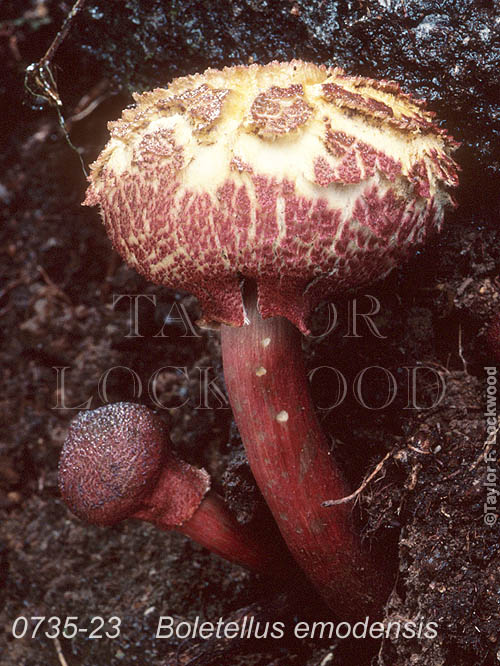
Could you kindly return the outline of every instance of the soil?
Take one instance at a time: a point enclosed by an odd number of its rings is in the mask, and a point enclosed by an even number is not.
[[[0,36],[2,109],[0,347],[2,378],[0,449],[0,666],[152,664],[158,666],[177,663],[288,666],[407,666],[492,666],[500,662],[500,528],[484,524],[486,459],[495,448],[485,424],[486,367],[495,365],[484,334],[500,303],[499,109],[495,94],[500,69],[499,26],[494,2],[270,2],[170,3],[137,1],[86,2],[50,64],[69,135],[64,134],[55,106],[24,88],[25,68],[45,53],[72,5],[54,0],[7,0],[0,9]],[[218,333],[189,326],[200,314],[194,298],[147,283],[115,256],[95,210],[81,207],[86,184],[82,166],[92,162],[107,139],[106,124],[131,102],[130,92],[166,84],[171,77],[212,66],[291,57],[338,63],[354,73],[397,79],[407,91],[426,97],[452,134],[463,142],[456,156],[463,169],[457,209],[449,214],[443,231],[381,283],[321,307],[315,315],[313,335],[303,341],[308,368],[337,368],[347,379],[348,392],[342,404],[332,409],[339,388],[337,375],[324,369],[313,374],[312,388],[321,421],[348,480],[356,489],[385,456],[385,462],[354,503],[357,520],[367,545],[383,555],[396,580],[385,613],[385,621],[437,622],[436,638],[389,636],[383,640],[292,639],[243,642],[221,655],[214,646],[192,658],[198,646],[180,639],[155,639],[159,616],[173,615],[177,622],[228,617],[247,605],[284,619],[289,626],[302,619],[330,618],[312,590],[283,589],[217,558],[179,534],[159,532],[151,524],[127,522],[109,529],[87,526],[70,514],[57,492],[57,462],[70,420],[80,408],[129,399],[153,406],[147,383],[157,370],[168,365],[157,385],[163,416],[177,450],[188,462],[205,467],[241,522],[266,520],[266,508],[254,483],[224,393]],[[14,637],[22,626],[21,616],[76,617],[80,627],[95,628],[95,616],[122,618],[120,636],[95,640],[82,633],[74,638]],[[393,374],[398,388],[395,400],[387,407],[387,376],[372,368],[363,385],[363,407],[352,392],[356,374],[368,366],[380,366]],[[359,337],[350,336],[348,312],[354,297],[361,312],[369,312],[377,298],[376,331],[360,324]],[[140,294],[138,336],[130,331],[130,297]],[[219,389],[205,398],[200,393],[200,367]],[[417,366],[417,404],[408,397],[408,368]],[[33,72],[27,80],[31,90],[38,85]],[[434,406],[439,387],[445,386],[441,400]]]

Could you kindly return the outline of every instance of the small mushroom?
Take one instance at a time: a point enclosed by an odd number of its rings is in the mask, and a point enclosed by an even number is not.
[[[145,406],[129,403],[115,403],[90,411],[81,411],[71,423],[59,462],[59,485],[62,497],[73,513],[86,522],[102,526],[114,525],[127,518],[134,518],[150,522],[162,530],[177,530],[224,558],[266,575],[283,573],[285,559],[279,544],[269,542],[265,535],[253,532],[249,527],[240,525],[233,516],[220,496],[210,489],[210,477],[205,470],[196,468],[179,459],[174,453],[164,425],[159,416]]]
[[[383,277],[431,232],[440,229],[446,207],[454,204],[448,189],[457,185],[457,166],[450,156],[457,144],[437,125],[423,103],[402,92],[398,84],[346,75],[341,69],[296,62],[231,67],[176,79],[166,88],[135,96],[136,108],[124,110],[121,120],[109,124],[111,138],[92,168],[86,205],[99,204],[108,234],[122,257],[149,280],[193,293],[199,299],[203,312],[202,325],[221,326],[224,371],[229,397],[253,473],[292,554],[328,604],[346,618],[379,613],[391,586],[383,565],[374,563],[353,528],[348,504],[323,507],[325,501],[350,494],[316,418],[303,363],[299,331],[307,334],[311,312],[319,302]]]

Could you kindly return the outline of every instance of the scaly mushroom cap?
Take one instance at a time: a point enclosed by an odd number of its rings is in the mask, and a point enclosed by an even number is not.
[[[163,525],[179,526],[191,518],[210,487],[209,475],[203,470],[195,468],[178,459],[171,450],[171,443],[163,423],[157,415],[145,406],[125,402],[106,405],[91,411],[82,411],[72,420],[59,462],[59,486],[62,497],[74,514],[87,522],[104,526],[113,525],[128,517],[154,517],[152,510],[160,511]],[[154,497],[161,476],[163,480],[160,501]]]
[[[136,108],[125,110],[120,120],[109,124],[111,139],[93,166],[85,205],[99,204],[108,233],[121,256],[150,281],[192,292],[200,301],[206,326],[219,322],[239,326],[245,322],[240,287],[241,275],[256,280],[261,316],[283,315],[306,333],[309,315],[320,300],[385,276],[430,229],[440,228],[445,208],[453,202],[446,188],[457,185],[457,166],[449,156],[458,144],[434,123],[423,102],[403,93],[396,83],[348,76],[340,69],[293,61],[285,63],[231,67],[176,79],[168,87],[135,96]]]

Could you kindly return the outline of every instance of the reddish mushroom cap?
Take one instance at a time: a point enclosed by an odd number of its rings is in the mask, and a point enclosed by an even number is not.
[[[115,403],[90,411],[81,411],[71,423],[59,463],[59,486],[61,494],[73,513],[87,522],[103,526],[112,525],[128,517],[145,517],[154,521],[155,511],[160,514],[164,525],[179,526],[191,518],[210,486],[208,474],[203,470],[197,469],[178,459],[171,450],[171,444],[164,425],[160,418],[145,406],[129,403]]]
[[[92,168],[86,205],[100,205],[109,236],[125,260],[152,281],[188,291],[200,298],[204,324],[243,325],[245,318],[240,286],[241,275],[257,281],[258,306],[263,318],[281,314],[306,333],[310,313],[320,300],[384,276],[407,255],[411,247],[422,241],[429,230],[440,228],[445,208],[453,202],[446,189],[457,185],[457,167],[450,155],[457,145],[435,122],[423,102],[403,93],[397,84],[346,75],[341,69],[296,62],[231,67],[176,79],[167,88],[135,96],[136,108],[124,110],[121,120],[110,123],[111,139]]]

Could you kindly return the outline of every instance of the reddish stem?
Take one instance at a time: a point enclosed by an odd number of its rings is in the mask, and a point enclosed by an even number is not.
[[[283,544],[270,539],[266,531],[262,531],[255,526],[245,526],[240,524],[232,514],[222,498],[214,491],[202,486],[203,497],[200,492],[201,474],[208,476],[204,471],[191,466],[169,453],[165,461],[159,478],[150,490],[150,494],[141,499],[141,507],[128,517],[150,522],[160,529],[166,531],[173,529],[189,537],[209,550],[226,559],[241,565],[257,573],[282,577],[284,571],[283,562],[290,562]]]
[[[356,618],[369,614],[378,615],[388,594],[388,581],[383,571],[375,567],[369,554],[362,547],[351,521],[351,505],[345,504],[327,508],[321,502],[346,496],[350,492],[330,453],[328,443],[315,414],[303,359],[300,333],[287,319],[275,317],[264,320],[257,311],[255,297],[244,302],[250,323],[239,328],[222,326],[222,348],[225,378],[230,400],[253,474],[292,554],[329,606],[345,618]]]
[[[285,570],[289,569],[290,561],[285,549],[281,544],[274,544],[253,529],[240,525],[229,511],[221,497],[211,490],[205,497],[202,503],[190,520],[181,526],[178,530],[225,559],[235,562],[253,571],[269,576],[277,576],[281,579],[285,577]],[[283,566],[285,561],[288,566]]]

